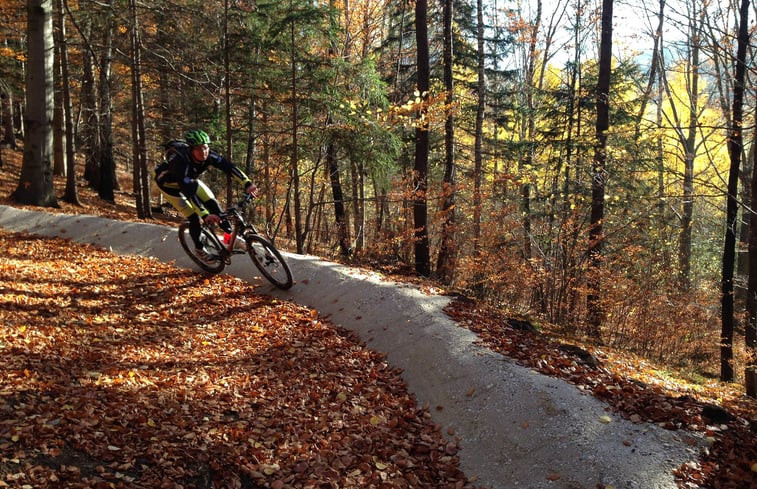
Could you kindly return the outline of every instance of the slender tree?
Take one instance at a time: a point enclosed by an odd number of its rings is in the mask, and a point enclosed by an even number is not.
[[[66,185],[63,200],[74,205],[80,205],[76,185],[76,171],[73,127],[72,106],[69,69],[68,50],[66,35],[66,25],[64,13],[65,0],[57,0],[56,10],[59,18],[58,22],[61,36],[59,50],[61,57],[60,61],[62,82],[62,109],[63,123],[65,132],[66,172]]]
[[[670,115],[665,114],[672,122],[675,133],[680,145],[684,167],[682,205],[680,216],[681,227],[678,242],[678,266],[679,284],[685,291],[690,288],[692,238],[692,224],[694,205],[694,166],[697,150],[697,142],[699,111],[699,83],[701,71],[700,57],[702,24],[703,12],[697,13],[697,2],[692,2],[694,10],[689,17],[689,35],[685,74],[687,89],[687,101],[686,108],[688,117],[685,123],[679,113],[678,102],[683,98],[675,96],[672,92],[670,84],[666,81],[663,86],[670,104]],[[666,76],[663,64],[660,73]],[[662,60],[664,49],[659,54]]]
[[[486,98],[486,91],[485,68],[486,59],[484,42],[483,0],[476,0],[477,28],[477,49],[476,53],[477,67],[476,98],[477,102],[475,116],[474,143],[474,171],[473,178],[474,182],[473,197],[473,235],[474,255],[478,255],[480,251],[481,225],[482,199],[481,195],[483,164],[483,132]]]
[[[136,199],[137,213],[139,218],[152,218],[149,195],[149,184],[147,168],[146,147],[146,138],[144,120],[144,108],[142,88],[142,71],[140,30],[135,0],[130,0],[131,30],[131,70],[132,92],[132,124],[133,186]]]
[[[13,107],[14,107],[12,90],[4,83],[0,85],[0,102],[2,114],[2,128],[0,131],[2,134],[2,139],[13,149],[17,149],[17,145],[16,140],[13,121],[14,121],[14,116]]]
[[[573,56],[572,61],[568,66],[569,73],[567,115],[566,136],[565,172],[563,183],[563,215],[568,216],[570,212],[572,189],[571,168],[576,168],[575,175],[580,171],[581,163],[580,147],[576,149],[578,145],[576,141],[580,140],[582,133],[581,106],[579,93],[582,74],[582,38],[584,9],[581,0],[578,1],[575,11],[575,19],[572,26],[573,32]]]
[[[11,196],[17,203],[57,208],[58,204],[54,191],[52,166],[53,150],[52,143],[53,93],[53,51],[54,47],[52,15],[52,0],[27,0],[27,30],[28,56],[26,76],[27,101],[25,117],[26,135],[21,173],[18,186]]]
[[[534,109],[535,73],[537,38],[541,24],[542,8],[542,0],[537,0],[537,11],[535,20],[528,28],[528,50],[526,71],[524,76],[526,96],[526,120],[525,124],[526,156],[520,160],[521,172],[523,176],[523,183],[521,189],[521,201],[523,220],[523,252],[524,258],[529,261],[532,257],[531,204],[531,185],[529,172],[533,162],[533,155],[535,148],[535,125],[536,117]]]
[[[65,41],[62,23],[58,8],[59,1],[55,0],[54,5],[53,17],[55,50],[54,59],[54,105],[53,128],[53,172],[55,176],[65,176],[66,172],[65,130],[63,93],[64,87],[61,58],[63,57],[62,48]]]
[[[427,181],[429,150],[429,138],[428,103],[430,84],[430,68],[428,34],[427,15],[428,5],[426,0],[416,0],[415,14],[418,84],[417,89],[420,94],[421,104],[416,123],[415,136],[415,160],[413,178],[414,195],[413,200],[413,206],[415,269],[418,274],[424,276],[430,276],[430,261],[429,238],[427,222]]]
[[[453,105],[455,101],[454,95],[453,72],[453,43],[452,30],[453,4],[452,0],[443,0],[444,74],[446,116],[445,121],[445,149],[444,172],[442,184],[442,208],[441,241],[437,262],[437,274],[442,282],[448,284],[452,282],[456,265],[457,254],[455,236],[455,196],[456,192],[455,185],[456,181],[454,134],[454,110]]]
[[[681,221],[681,232],[679,240],[679,269],[681,286],[685,289],[690,288],[692,236],[692,227],[694,200],[694,163],[696,155],[699,109],[700,50],[701,38],[701,22],[694,16],[691,20],[691,33],[690,37],[691,49],[689,67],[690,90],[689,94],[688,127],[685,139],[682,140],[684,153],[683,203]]]
[[[753,211],[757,208],[757,192],[752,192],[751,196],[749,236],[747,308],[747,321],[745,335],[745,342],[749,359],[745,368],[745,382],[747,395],[757,398],[757,212]],[[753,158],[757,158],[757,125],[753,131],[752,151]],[[757,163],[752,167],[752,188],[757,190]],[[755,109],[755,117],[757,117],[757,109]]]
[[[95,78],[95,66],[97,58],[90,42],[93,20],[88,16],[79,30],[80,34],[87,49],[83,49],[82,56],[82,77],[80,93],[81,115],[81,122],[78,135],[84,159],[84,177],[94,189],[100,180],[99,156],[102,152],[100,132],[100,120]]]
[[[296,35],[297,29],[295,20],[293,17],[290,22],[290,70],[290,91],[292,109],[291,114],[291,130],[292,144],[290,169],[293,193],[290,198],[294,201],[295,236],[297,253],[304,253],[304,238],[301,211],[300,180],[299,157],[299,123],[298,82],[298,72]],[[294,4],[290,0],[290,5],[294,11]],[[287,210],[291,211],[288,202],[287,204]]]
[[[596,339],[600,339],[600,330],[603,319],[601,300],[601,282],[600,273],[602,256],[605,189],[607,178],[607,133],[609,129],[609,94],[611,72],[612,36],[613,0],[603,0],[599,62],[599,73],[596,91],[597,116],[596,121],[596,140],[592,172],[592,184],[591,217],[589,233],[589,255],[590,263],[589,290],[587,298],[587,306],[589,317],[589,333]]]
[[[337,156],[337,149],[336,145],[333,141],[329,141],[326,150],[326,166],[330,181],[334,205],[334,212],[337,229],[337,237],[341,256],[349,256],[351,252],[349,233],[349,227],[345,210],[344,201]],[[327,122],[330,125],[330,116]]]
[[[332,132],[327,143],[326,152],[326,167],[331,188],[334,205],[334,214],[337,231],[337,238],[339,246],[340,254],[345,257],[350,255],[352,251],[350,244],[349,227],[344,202],[344,198],[338,159],[338,149],[336,144],[334,131]],[[332,35],[329,47],[329,61],[333,68],[333,62],[337,54],[336,37]],[[330,29],[335,33],[337,29],[335,14],[335,8],[333,0],[330,0]],[[326,124],[327,130],[331,131],[333,124],[333,117],[330,110],[326,118]]]
[[[19,68],[20,62],[19,60],[0,62],[0,96],[0,140],[13,149],[17,149],[14,122],[16,119],[14,111],[14,89],[19,88],[23,81],[19,75],[23,70]],[[0,45],[5,49],[9,49],[13,41],[6,36]]]
[[[229,37],[229,0],[224,0],[223,13],[223,54],[224,76],[224,94],[225,116],[226,140],[226,157],[233,162],[233,137],[232,114],[231,89],[231,81],[232,75],[231,71],[230,54],[231,49]],[[231,206],[233,197],[232,188],[232,178],[229,173],[226,178],[226,202],[227,206]]]
[[[732,381],[734,377],[733,356],[734,312],[734,286],[733,282],[735,265],[736,221],[738,210],[738,199],[739,169],[743,146],[743,102],[746,71],[746,56],[749,38],[748,29],[748,18],[749,0],[741,0],[733,93],[731,132],[728,141],[728,151],[730,158],[726,218],[725,240],[722,263],[721,301],[722,306],[721,347],[721,369],[720,378],[724,381]]]
[[[652,58],[650,64],[649,74],[647,78],[647,85],[643,93],[641,104],[636,121],[634,135],[634,140],[638,142],[641,133],[642,121],[646,111],[647,104],[649,103],[654,85],[658,78],[657,71],[660,66],[660,55],[663,30],[665,15],[664,17],[665,0],[659,0],[659,9],[657,17],[658,21],[657,28],[652,34],[653,39]]]
[[[118,188],[118,182],[116,176],[116,164],[114,159],[113,126],[113,99],[111,95],[112,72],[113,32],[115,28],[115,19],[113,7],[114,0],[109,0],[105,7],[105,27],[103,31],[103,44],[101,57],[99,65],[99,101],[97,105],[99,115],[98,119],[99,125],[98,133],[99,139],[97,146],[99,150],[97,154],[98,158],[99,177],[96,186],[100,198],[108,202],[115,201],[114,190]]]

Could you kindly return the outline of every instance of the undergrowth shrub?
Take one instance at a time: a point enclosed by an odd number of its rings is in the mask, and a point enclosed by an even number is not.
[[[674,365],[710,371],[718,360],[719,324],[718,296],[703,290],[684,292],[672,290],[667,285],[656,290],[649,287],[650,283],[626,277],[615,277],[613,281],[606,281],[603,291],[603,303],[606,313],[606,319],[603,325],[602,340],[611,346],[638,354],[651,359]]]
[[[718,288],[713,284],[705,284],[687,291],[680,289],[675,275],[666,264],[641,247],[628,244],[603,256],[601,275],[601,305],[604,316],[599,342],[604,344],[674,366],[680,366],[708,373],[716,371],[719,358],[720,311]],[[523,259],[522,242],[515,233],[507,233],[507,220],[499,219],[499,229],[487,229],[478,256],[467,255],[459,261],[456,284],[468,294],[505,309],[507,313],[531,318],[561,334],[584,337],[588,334],[586,299],[587,295],[587,263],[583,254],[587,244],[580,238],[569,245],[554,244],[548,254],[544,249],[535,250],[542,255],[527,261]]]

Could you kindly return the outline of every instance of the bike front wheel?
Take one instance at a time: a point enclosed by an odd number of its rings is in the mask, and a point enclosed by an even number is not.
[[[183,249],[192,260],[196,264],[205,271],[213,274],[220,273],[224,268],[226,264],[223,258],[222,250],[218,247],[220,246],[217,236],[211,234],[211,231],[202,226],[201,242],[203,242],[207,251],[210,255],[215,257],[214,261],[206,261],[196,255],[194,242],[189,232],[189,223],[184,222],[179,227],[179,241]]]
[[[278,288],[286,290],[292,287],[293,283],[293,279],[292,274],[287,264],[280,253],[271,242],[259,235],[251,234],[244,237],[247,244],[248,253],[253,262],[265,278]]]

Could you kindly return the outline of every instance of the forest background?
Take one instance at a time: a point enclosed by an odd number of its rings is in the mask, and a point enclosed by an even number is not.
[[[749,249],[755,138],[754,46],[748,43],[757,12],[750,1],[716,3],[698,0],[616,2],[618,15],[613,16],[613,1],[439,2],[389,0],[273,1],[27,1],[1,0],[0,49],[3,141],[12,148],[24,140],[26,168],[33,139],[26,110],[41,99],[29,83],[33,17],[56,26],[41,37],[55,54],[47,72],[56,89],[49,169],[69,180],[63,200],[76,203],[76,157],[83,161],[84,177],[106,202],[116,200],[120,173],[131,174],[138,218],[151,219],[161,203],[150,173],[162,156],[162,144],[197,126],[212,134],[214,147],[244,168],[262,189],[258,215],[271,236],[300,253],[315,253],[386,266],[403,266],[543,326],[712,375],[750,384],[757,330],[749,310]],[[43,164],[38,179],[21,178],[15,197],[42,205],[57,205],[51,186],[39,191],[34,187],[47,179]],[[232,187],[217,174],[209,179],[216,193],[232,200]],[[614,20],[616,37],[608,47],[608,28]]]

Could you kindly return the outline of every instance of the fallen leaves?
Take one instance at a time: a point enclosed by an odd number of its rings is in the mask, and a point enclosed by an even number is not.
[[[428,421],[428,413],[418,408],[402,389],[398,376],[384,366],[366,384],[339,385],[340,377],[331,374],[333,363],[321,370],[318,358],[330,359],[341,344],[294,334],[302,326],[328,330],[354,348],[354,339],[317,322],[317,312],[298,309],[290,324],[289,309],[275,300],[254,298],[252,287],[236,288],[224,305],[212,300],[236,283],[221,283],[140,259],[111,256],[93,248],[21,235],[0,234],[0,409],[0,487],[174,487],[182,482],[186,487],[465,487],[455,461]],[[513,323],[478,305],[455,302],[448,312],[455,320],[477,332],[488,346],[544,373],[564,378],[588,393],[596,393],[633,422],[655,422],[672,429],[689,429],[703,433],[711,446],[702,459],[685,464],[677,473],[680,487],[706,486],[739,489],[757,484],[757,442],[744,423],[755,425],[755,402],[722,392],[714,385],[693,393],[665,380],[641,360],[604,349],[600,364],[580,351],[510,327]],[[107,204],[82,181],[79,187],[80,206],[59,201],[60,208],[45,208],[45,212],[98,215],[124,221],[138,221],[132,194],[119,191],[116,204]],[[7,198],[19,182],[20,152],[6,152],[0,180],[1,203],[18,206]],[[737,417],[715,427],[703,419],[699,396],[720,400]],[[436,292],[407,265],[364,262],[399,281],[413,282],[428,292]],[[309,387],[306,397],[294,389],[287,390],[276,380],[279,372],[295,369],[302,358],[309,361],[304,370],[284,380]],[[150,221],[176,226],[181,217],[167,207]],[[346,377],[366,361],[371,368],[382,362],[370,356],[347,364]],[[108,451],[109,438],[132,440],[118,451]],[[55,178],[57,195],[63,195],[66,178]],[[281,469],[266,477],[263,466],[278,463]],[[386,425],[370,426],[373,414],[387,419]],[[86,374],[86,364],[102,374],[95,379]],[[383,402],[395,402],[389,412],[377,407]],[[375,467],[372,456],[388,467],[382,472]],[[194,301],[190,308],[172,297]],[[388,459],[377,453],[385,442]],[[7,239],[24,241],[12,248]],[[365,396],[365,389],[384,395]],[[431,433],[431,442],[418,434]],[[208,307],[207,315],[194,310]],[[260,341],[260,351],[250,349]]]
[[[515,321],[502,317],[498,312],[480,304],[462,299],[452,302],[446,309],[447,314],[460,324],[475,332],[487,346],[541,373],[561,378],[575,384],[578,388],[607,402],[613,410],[635,423],[650,422],[671,430],[690,430],[711,443],[699,460],[686,463],[675,471],[678,484],[685,488],[712,487],[735,489],[757,486],[757,407],[756,402],[722,386],[691,386],[670,381],[655,374],[655,369],[642,360],[638,360],[627,354],[611,352],[607,349],[590,353],[572,345],[563,345],[527,328]],[[605,415],[599,418],[599,423],[611,423],[613,418]],[[684,443],[692,444],[692,438],[683,436]]]
[[[117,256],[95,247],[76,244],[71,241],[0,232],[0,385],[0,487],[234,487],[470,487],[458,467],[457,444],[444,439],[425,409],[418,408],[396,371],[381,356],[365,348],[356,337],[321,319],[315,311],[258,294],[252,285],[227,276],[207,277],[141,257]]]

